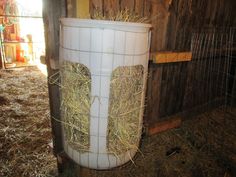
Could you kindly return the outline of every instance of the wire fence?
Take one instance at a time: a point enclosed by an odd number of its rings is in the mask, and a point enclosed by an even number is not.
[[[186,89],[188,100],[185,104],[186,108],[190,107],[194,107],[205,104],[211,107],[216,102],[218,102],[218,105],[235,106],[236,98],[236,91],[235,93],[236,85],[236,55],[235,51],[236,47],[235,36],[236,28],[224,29],[215,29],[206,29],[199,32],[194,33],[192,38],[191,47],[193,58],[189,65],[190,69],[189,76]]]
[[[202,144],[201,151],[208,153],[214,154],[214,156],[219,162],[221,164],[232,170],[236,168],[236,161],[235,157],[236,147],[236,135],[235,131],[236,125],[236,28],[208,28],[194,33],[191,42],[191,48],[193,56],[189,66],[191,71],[187,84],[187,90],[188,102],[185,103],[185,107],[200,107],[203,114],[194,119],[191,123],[182,128],[189,132],[193,138],[195,142]]]

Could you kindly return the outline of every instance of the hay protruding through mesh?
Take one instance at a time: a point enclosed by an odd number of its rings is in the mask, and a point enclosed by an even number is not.
[[[142,67],[144,66],[138,65],[137,66],[133,66],[119,67],[113,71],[111,81],[110,90],[110,94],[108,124],[108,133],[107,146],[109,153],[112,153],[118,156],[119,154],[127,152],[129,150],[138,150],[140,135],[142,127],[140,114],[142,109],[141,104],[143,89],[143,76],[144,72]]]
[[[141,114],[143,109],[142,105],[143,85],[143,81],[144,69],[142,65],[135,66],[127,66],[119,67],[113,71],[111,78],[108,111],[107,151],[117,156],[131,150],[138,150],[139,143],[142,126],[142,121]],[[60,71],[61,79],[61,103],[62,121],[65,133],[65,138],[68,144],[80,152],[89,151],[90,131],[89,132],[90,124],[90,110],[92,102],[91,95],[91,76],[89,70],[84,65],[65,61],[62,66]]]
[[[60,71],[61,75],[61,105],[62,119],[65,132],[65,136],[67,143],[74,148],[79,151],[88,151],[89,147],[89,134],[90,120],[89,122],[90,116],[90,109],[91,105],[90,101],[91,85],[91,76],[89,71],[87,67],[81,64],[69,62],[67,61],[63,63]]]

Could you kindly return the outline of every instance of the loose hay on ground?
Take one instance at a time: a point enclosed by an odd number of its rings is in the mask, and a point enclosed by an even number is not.
[[[47,85],[46,76],[42,75],[39,70],[31,67],[30,68],[19,70],[0,71],[0,97],[8,101],[0,102],[0,176],[8,177],[17,176],[51,176],[51,172],[56,170],[56,161],[48,145],[51,141],[51,135],[50,120],[48,116],[49,110]]]

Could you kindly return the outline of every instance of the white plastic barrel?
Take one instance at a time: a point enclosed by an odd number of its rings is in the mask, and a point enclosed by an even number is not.
[[[64,149],[68,156],[80,165],[86,167],[94,169],[107,169],[119,166],[129,161],[136,153],[137,149],[132,149],[117,156],[108,152],[107,149],[107,141],[108,113],[109,105],[110,83],[111,75],[114,70],[120,66],[131,66],[142,65],[144,69],[143,76],[143,90],[141,100],[141,108],[144,104],[144,103],[148,65],[150,38],[150,24],[134,23],[120,22],[97,20],[74,19],[70,18],[65,18],[61,19],[60,40],[60,64],[66,61],[83,64],[85,66],[89,69],[91,76],[91,95],[94,99],[91,105],[90,114],[90,129],[89,133],[90,139],[89,148],[89,152],[81,152],[68,144],[65,137],[63,137]],[[143,116],[143,109],[141,109],[138,119],[139,119],[139,137],[141,137],[142,122]],[[65,132],[63,128],[61,132]]]

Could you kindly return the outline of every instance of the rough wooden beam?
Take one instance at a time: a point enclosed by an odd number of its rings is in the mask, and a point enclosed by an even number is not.
[[[93,15],[95,15],[93,14],[97,11],[104,12],[104,0],[90,0],[89,4],[90,8],[90,14]]]
[[[191,61],[192,57],[192,53],[190,52],[159,52],[155,53],[152,53],[151,57],[154,63],[165,63],[178,62]]]
[[[175,117],[177,118],[172,118],[168,120],[158,122],[154,124],[150,125],[150,127],[148,127],[147,132],[148,135],[153,135],[167,130],[179,127],[180,126],[182,121],[180,117]]]
[[[45,36],[45,41],[46,51],[45,60],[47,65],[48,75],[48,81],[51,76],[58,72],[57,65],[54,63],[58,63],[59,59],[59,22],[59,18],[66,16],[66,5],[65,0],[43,0],[43,16]],[[67,168],[66,165],[68,163],[60,163],[60,159],[58,157],[59,153],[63,152],[62,133],[61,129],[62,129],[60,121],[61,117],[60,116],[60,93],[59,86],[55,84],[51,84],[48,82],[49,101],[50,105],[50,113],[52,130],[53,144],[53,150],[54,154],[57,158],[58,171],[61,173]],[[71,164],[69,160],[68,164]]]
[[[145,124],[149,124],[149,122],[154,121],[154,122],[158,120],[160,116],[160,107],[161,89],[162,75],[163,67],[161,67],[158,65],[154,64],[151,62],[149,63],[148,78],[147,82],[146,101],[147,101],[145,105],[147,105],[145,108],[144,120]]]
[[[104,2],[104,15],[109,16],[115,16],[119,10],[119,1],[107,0],[103,0]]]

